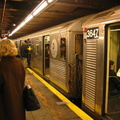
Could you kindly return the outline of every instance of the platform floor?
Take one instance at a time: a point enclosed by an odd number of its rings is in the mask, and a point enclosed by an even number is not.
[[[42,83],[35,77],[34,76],[34,75],[27,70],[27,74],[29,82],[34,90],[35,93],[40,103],[41,107],[41,109],[34,111],[31,112],[29,111],[26,112],[26,120],[82,120],[79,116],[70,109],[66,104],[62,105],[58,105],[59,102],[63,102]]]

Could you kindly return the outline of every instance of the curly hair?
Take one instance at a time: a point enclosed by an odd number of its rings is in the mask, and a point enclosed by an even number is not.
[[[8,39],[4,39],[6,40],[1,40],[0,43],[0,56],[16,56],[18,53],[18,51],[15,44],[12,40]]]

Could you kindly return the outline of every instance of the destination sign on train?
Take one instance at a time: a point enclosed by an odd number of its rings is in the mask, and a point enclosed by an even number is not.
[[[95,28],[93,28],[87,29],[87,39],[98,39],[99,37],[99,28],[97,27]]]

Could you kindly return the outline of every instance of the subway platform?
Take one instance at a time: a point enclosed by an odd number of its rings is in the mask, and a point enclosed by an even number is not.
[[[31,85],[40,103],[41,107],[39,110],[31,111],[26,111],[26,120],[93,120],[93,119],[76,106],[70,101],[60,93],[54,88],[50,85],[34,72],[31,69],[27,68],[27,71],[26,69],[29,84]]]

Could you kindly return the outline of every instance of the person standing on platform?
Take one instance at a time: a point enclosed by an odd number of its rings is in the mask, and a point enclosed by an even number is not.
[[[31,53],[32,49],[31,44],[28,38],[28,46],[27,50],[28,50],[27,62],[27,66],[30,68],[31,68],[30,64],[31,58]]]
[[[27,67],[27,63],[28,53],[28,47],[27,40],[25,40],[22,44],[22,46],[20,48],[20,56],[22,57],[25,69]]]
[[[26,120],[25,113],[25,111],[23,99],[23,92],[25,81],[25,76],[26,74],[24,66],[22,60],[16,57],[16,56],[18,53],[18,51],[13,41],[9,39],[5,39],[7,40],[1,40],[0,43],[0,55],[1,59],[0,64],[0,120]]]

